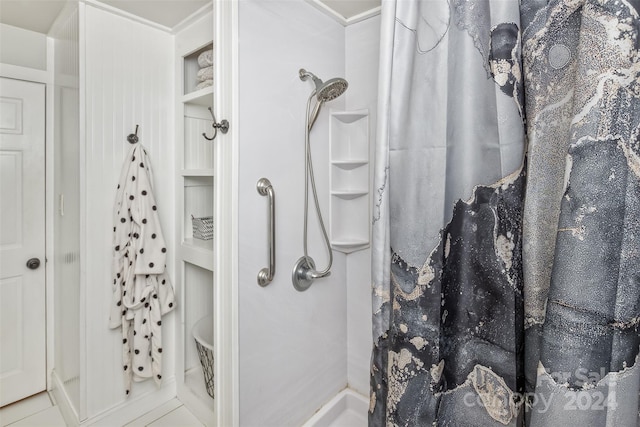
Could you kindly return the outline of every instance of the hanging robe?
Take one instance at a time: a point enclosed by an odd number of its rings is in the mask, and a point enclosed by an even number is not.
[[[167,247],[162,232],[156,203],[152,188],[152,169],[146,150],[140,143],[136,143],[131,149],[124,162],[117,190],[113,214],[113,290],[110,315],[110,328],[122,327],[122,355],[126,395],[130,394],[132,380],[138,382],[152,377],[159,386],[162,378],[162,316],[175,307],[174,292],[166,270]]]

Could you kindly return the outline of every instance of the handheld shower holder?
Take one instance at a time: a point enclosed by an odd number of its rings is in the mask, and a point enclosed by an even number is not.
[[[314,280],[330,276],[331,272],[329,271],[323,273],[315,270],[315,263],[312,258],[303,256],[304,257],[299,258],[294,265],[292,272],[292,280],[294,288],[298,291],[305,291],[310,287]]]

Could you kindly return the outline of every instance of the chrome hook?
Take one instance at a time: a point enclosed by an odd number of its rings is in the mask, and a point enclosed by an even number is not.
[[[207,137],[206,133],[202,133],[203,137],[208,140],[211,141],[215,139],[217,135],[218,129],[224,134],[228,133],[229,127],[229,123],[228,121],[223,119],[220,123],[217,123],[215,116],[211,107],[207,107],[210,112],[213,120],[212,126],[214,129],[214,133],[212,137]]]
[[[134,144],[138,142],[138,136],[137,136],[139,124],[138,126],[136,123],[135,134],[132,134],[128,135],[127,140],[129,143]]]

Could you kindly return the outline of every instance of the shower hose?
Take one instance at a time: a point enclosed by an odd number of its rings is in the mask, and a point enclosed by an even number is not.
[[[327,267],[320,271],[316,270],[314,273],[321,277],[327,275],[331,268],[333,260],[333,254],[331,250],[330,244],[320,209],[315,182],[310,145],[310,133],[311,129],[309,125],[311,100],[316,94],[315,89],[308,99],[306,112],[305,131],[305,192],[304,215],[304,227],[303,238],[304,256],[307,261],[307,265],[311,266],[311,259],[308,254],[308,226],[309,184],[310,182],[313,196],[316,213],[319,220],[320,226],[329,256],[329,261]]]

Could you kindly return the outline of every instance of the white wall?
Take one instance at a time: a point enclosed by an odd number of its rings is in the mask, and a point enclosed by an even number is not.
[[[133,132],[136,124],[140,125],[138,136],[150,155],[155,177],[155,192],[164,234],[167,241],[169,274],[174,274],[173,259],[176,248],[174,224],[174,110],[173,106],[174,80],[173,38],[170,34],[96,8],[87,3],[84,40],[86,64],[84,72],[86,92],[82,100],[86,109],[84,152],[86,165],[84,181],[86,210],[86,256],[83,262],[83,297],[86,331],[83,348],[86,353],[86,396],[87,416],[91,417],[125,403],[121,356],[122,346],[121,331],[108,329],[109,308],[111,296],[112,212],[116,187],[123,161],[131,146],[126,140],[127,135]],[[143,383],[134,383],[128,404],[140,405],[134,401],[143,396],[157,396],[154,403],[159,406],[162,402],[155,385],[151,380]],[[175,313],[171,313],[163,318],[163,348],[175,349]],[[163,382],[170,386],[175,378],[175,358],[172,351],[166,351],[163,360]],[[138,405],[138,412],[146,409]]]
[[[240,129],[239,220],[239,324],[240,425],[245,426],[298,426],[347,384],[346,277],[345,255],[336,252],[331,277],[317,280],[307,292],[297,292],[292,286],[291,271],[296,260],[303,255],[302,240],[304,181],[304,132],[305,106],[313,84],[299,80],[298,69],[306,68],[324,79],[345,75],[345,31],[343,27],[302,0],[241,0],[239,6]],[[327,223],[329,202],[328,189],[329,171],[328,108],[344,109],[344,96],[325,106],[312,132],[312,152],[323,215]],[[270,179],[275,190],[277,267],[274,281],[264,289],[256,283],[257,272],[268,264],[267,245],[267,198],[256,193],[256,183],[262,176]],[[311,219],[309,249],[319,268],[325,266],[327,258],[315,219]]]
[[[369,248],[347,255],[346,269],[347,285],[347,335],[348,357],[348,386],[366,396],[369,394],[369,367],[372,343],[371,322],[371,252]],[[370,163],[373,166],[373,156],[376,137],[376,124],[380,27],[380,15],[346,27],[346,76],[349,82],[349,87],[346,93],[346,106],[348,110],[369,109]],[[369,187],[373,192],[373,186],[371,182]],[[373,203],[375,194],[370,196]]]
[[[79,26],[78,9],[77,4],[71,13],[62,18],[52,36],[54,40],[54,200],[55,210],[48,214],[54,217],[54,334],[54,364],[55,374],[76,413],[80,412],[80,222],[79,91]]]
[[[34,69],[43,70],[47,70],[47,46],[46,35],[28,30],[0,23],[0,63],[15,65]]]

